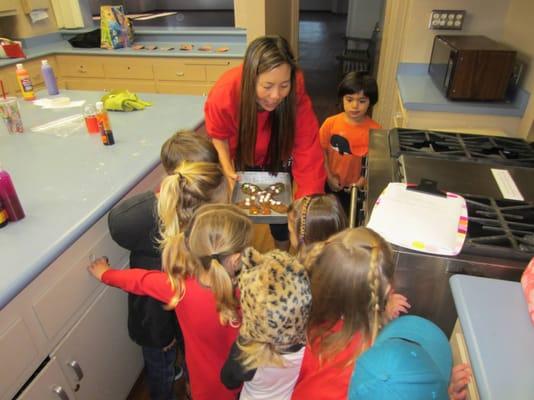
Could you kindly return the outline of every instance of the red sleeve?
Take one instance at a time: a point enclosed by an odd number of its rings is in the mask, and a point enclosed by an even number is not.
[[[237,118],[242,66],[238,66],[226,72],[214,85],[210,92],[206,101],[204,109],[206,129],[209,136],[217,139],[224,140],[237,135]]]
[[[324,163],[323,152],[319,140],[319,128],[318,121],[313,109],[311,101],[305,90],[303,74],[298,72],[297,77],[297,111],[295,141],[292,154],[293,158],[292,173],[297,184],[297,191],[294,197],[297,199],[306,195],[320,193],[324,193],[324,185],[326,178],[326,172],[324,168]]]
[[[116,287],[133,294],[149,296],[166,304],[171,300],[175,293],[172,288],[166,272],[131,268],[126,270],[117,270],[111,269],[105,272],[102,276],[102,282],[108,285]]]

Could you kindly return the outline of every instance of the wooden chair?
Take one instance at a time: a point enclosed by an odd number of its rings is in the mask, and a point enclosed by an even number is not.
[[[345,43],[345,48],[342,54],[335,57],[339,63],[339,75],[342,77],[351,71],[364,72],[368,73],[370,76],[373,72],[373,65],[376,52],[377,38],[379,31],[378,22],[373,31],[371,38],[344,37]]]

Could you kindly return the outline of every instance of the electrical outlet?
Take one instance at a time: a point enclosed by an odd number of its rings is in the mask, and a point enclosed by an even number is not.
[[[434,30],[462,30],[463,24],[465,17],[465,10],[432,10],[430,16],[429,25],[429,29]]]

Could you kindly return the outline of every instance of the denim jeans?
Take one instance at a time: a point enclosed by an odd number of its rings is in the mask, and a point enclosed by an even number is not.
[[[176,344],[165,351],[161,348],[147,347],[143,345],[142,349],[145,365],[146,380],[150,395],[150,400],[177,400],[174,391],[175,364],[177,355]]]

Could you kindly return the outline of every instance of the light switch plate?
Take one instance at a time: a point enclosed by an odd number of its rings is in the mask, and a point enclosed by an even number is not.
[[[462,29],[466,13],[465,10],[432,10],[430,16],[429,25],[429,29],[434,30],[460,30]]]

